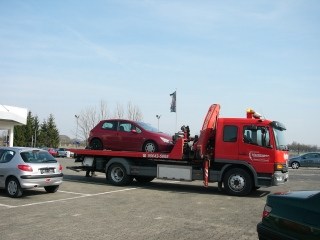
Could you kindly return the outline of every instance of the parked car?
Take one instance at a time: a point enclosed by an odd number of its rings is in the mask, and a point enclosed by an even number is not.
[[[57,191],[63,180],[62,165],[47,151],[42,149],[17,147],[0,147],[0,188],[6,189],[7,194],[11,197],[18,197],[22,196],[24,190],[34,188],[43,187],[49,193],[53,193]]]
[[[320,191],[294,191],[296,192],[277,193],[268,195],[266,204],[263,211],[262,220],[257,226],[258,235],[260,240],[292,240],[297,239],[320,240],[320,223],[319,219],[320,213]]]
[[[293,169],[297,169],[300,167],[320,167],[320,153],[316,152],[309,152],[311,153],[306,153],[299,156],[296,156],[289,159],[289,166],[293,168]]]
[[[68,152],[66,148],[58,148],[57,151],[57,157],[63,157],[61,158],[65,157],[68,157]]]
[[[68,149],[64,148],[58,148],[57,151],[57,157],[62,157],[62,158],[66,157],[70,158],[68,157],[74,157],[74,153],[69,151]]]
[[[53,157],[57,157],[58,153],[56,149],[52,148],[48,148],[47,150]]]
[[[169,152],[173,147],[172,138],[170,135],[160,132],[155,128],[150,125],[143,122],[119,119],[111,119],[109,120],[103,120],[98,123],[90,132],[89,138],[88,140],[90,148],[95,150],[104,149],[113,150],[132,151],[155,152]]]

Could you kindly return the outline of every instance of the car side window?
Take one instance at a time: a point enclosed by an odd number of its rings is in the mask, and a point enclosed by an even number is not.
[[[108,130],[112,130],[116,131],[117,129],[117,122],[115,121],[106,121],[108,122],[104,122],[102,126],[102,129]]]
[[[119,131],[126,132],[132,132],[130,131],[134,129],[134,126],[130,123],[124,122],[120,122],[119,129]]]
[[[10,162],[13,157],[15,154],[15,152],[10,150],[4,150],[0,152],[0,163],[5,163]]]

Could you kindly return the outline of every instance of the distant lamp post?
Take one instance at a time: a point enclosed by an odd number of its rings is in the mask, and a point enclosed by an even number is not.
[[[156,117],[158,120],[158,133],[159,131],[159,122],[161,115],[156,115]]]
[[[77,124],[76,129],[76,141],[75,139],[76,143],[76,146],[78,146],[78,138],[77,140],[78,136],[78,127],[79,123],[78,125],[79,115],[75,115],[76,120]]]

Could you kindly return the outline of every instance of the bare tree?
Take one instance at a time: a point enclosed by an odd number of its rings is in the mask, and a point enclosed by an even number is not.
[[[143,117],[141,112],[139,108],[135,105],[134,105],[130,102],[128,102],[127,107],[127,119],[133,120],[136,121],[141,121]]]
[[[95,107],[88,107],[81,111],[79,115],[76,115],[77,127],[79,131],[79,135],[82,140],[86,141],[86,144],[88,144],[87,141],[90,131],[97,125],[99,121],[109,118],[109,114],[107,102],[101,101],[98,109]],[[135,104],[134,106],[130,101],[127,106],[127,119],[138,121],[142,120],[142,114],[139,108]],[[119,103],[117,103],[116,108],[114,113],[114,117],[121,119],[125,118],[125,112],[123,106]]]
[[[114,116],[116,116],[114,117],[120,119],[124,118],[124,110],[122,105],[118,103],[117,103]]]
[[[81,136],[83,140],[87,141],[91,129],[93,129],[98,123],[100,121],[108,118],[108,110],[106,102],[102,101],[100,103],[100,107],[98,110],[94,107],[89,107],[81,111],[81,112],[78,119],[78,125],[80,132],[80,136]]]
[[[107,118],[109,114],[108,113],[108,107],[106,102],[101,100],[100,103],[100,113],[99,118],[100,120],[105,119]]]

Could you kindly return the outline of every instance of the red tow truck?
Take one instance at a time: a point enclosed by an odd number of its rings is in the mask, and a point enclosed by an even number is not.
[[[185,181],[203,180],[205,188],[210,183],[217,182],[220,190],[224,189],[227,194],[239,196],[247,195],[252,191],[262,186],[266,187],[284,184],[288,179],[288,149],[284,138],[285,126],[279,122],[265,119],[253,110],[248,109],[246,118],[219,118],[220,104],[212,104],[206,116],[199,136],[190,137],[190,131],[188,126],[183,126],[179,132],[173,138],[175,144],[171,152],[138,152],[84,149],[68,149],[77,155],[76,161],[81,161],[82,165],[67,168],[77,171],[89,171],[102,172],[106,174],[107,181],[114,185],[122,186],[130,184],[134,179],[139,182],[149,182],[156,178],[161,179]]]

